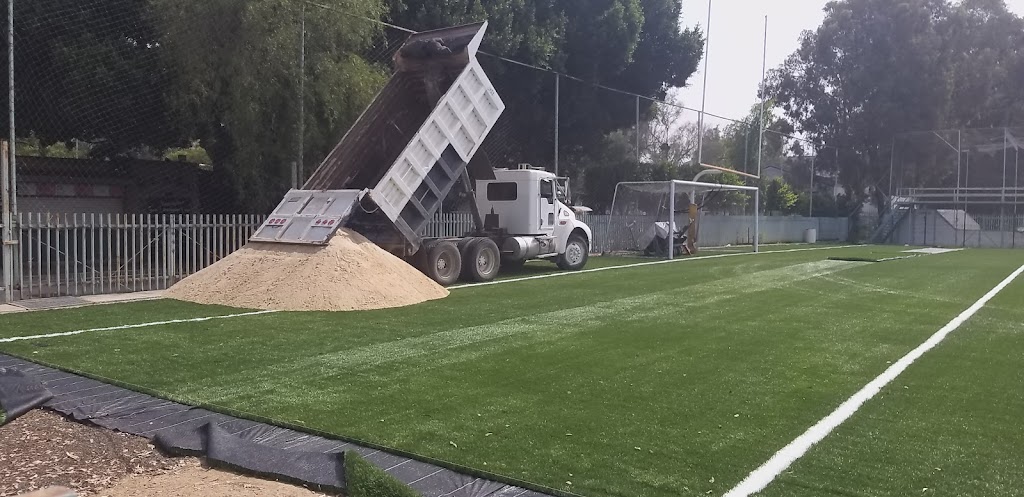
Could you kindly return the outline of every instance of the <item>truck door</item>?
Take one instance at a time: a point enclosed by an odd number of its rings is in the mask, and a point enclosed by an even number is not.
[[[555,214],[556,210],[555,201],[555,189],[554,182],[549,179],[542,179],[540,186],[540,206],[539,210],[540,214],[540,232],[544,234],[552,234],[556,223]]]

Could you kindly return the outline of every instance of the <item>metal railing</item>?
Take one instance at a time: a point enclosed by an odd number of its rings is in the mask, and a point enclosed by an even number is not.
[[[132,292],[165,289],[184,278],[213,264],[245,245],[249,238],[265,219],[264,215],[135,215],[113,214],[32,214],[20,214],[13,228],[16,235],[13,291],[10,300]],[[847,219],[834,219],[762,217],[764,242],[800,241],[804,228],[818,228],[821,240],[846,239]],[[473,230],[473,217],[467,213],[440,213],[425,228],[425,237],[460,237]],[[732,232],[727,233],[733,238],[717,240],[712,227],[717,224],[732,228],[752,221],[741,216],[711,216],[704,219],[707,243],[740,243]],[[595,250],[602,251],[607,245],[609,216],[587,213],[580,217],[593,229]]]
[[[995,187],[963,187],[959,188],[899,188],[894,199],[901,205],[931,205],[998,204],[1006,205],[1016,203],[1024,204],[1024,188],[1009,187],[1005,188]]]
[[[133,292],[164,289],[187,276],[203,269],[241,247],[265,216],[249,215],[184,215],[48,214],[33,213],[20,215],[14,228],[17,239],[12,301],[35,298]]]

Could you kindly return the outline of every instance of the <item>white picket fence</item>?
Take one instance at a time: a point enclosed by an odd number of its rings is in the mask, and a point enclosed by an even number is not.
[[[251,215],[140,215],[84,214],[51,215],[33,213],[20,215],[15,230],[17,237],[13,299],[20,300],[33,298],[131,292],[164,289],[183,278],[212,264],[241,247],[266,216]]]
[[[15,226],[17,240],[11,300],[131,292],[164,289],[216,262],[243,246],[267,216],[260,215],[150,215],[72,214],[51,215],[32,213],[20,215]],[[804,228],[813,227],[819,229],[819,240],[845,240],[847,219],[783,218],[763,217],[762,222],[762,242],[796,242],[801,240]],[[751,219],[728,217],[704,220],[702,245],[718,243],[744,243],[744,227],[751,224]],[[473,229],[472,215],[466,213],[446,213],[436,217],[425,229],[425,237],[456,237],[465,235]],[[585,214],[581,217],[594,231],[594,251],[602,251],[607,239],[608,216]],[[716,224],[724,234],[721,241],[712,235]]]
[[[19,216],[15,226],[17,240],[11,300],[133,292],[164,289],[216,262],[243,246],[265,219],[265,215],[170,215],[54,214],[26,213]],[[457,237],[471,231],[473,226],[471,214],[451,213],[439,217],[427,225],[425,237]]]

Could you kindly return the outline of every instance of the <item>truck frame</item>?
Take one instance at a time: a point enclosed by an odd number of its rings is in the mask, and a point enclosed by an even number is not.
[[[249,240],[258,242],[326,245],[341,227],[354,230],[382,248],[406,260],[443,286],[460,280],[484,282],[494,279],[501,268],[516,268],[529,259],[548,258],[567,271],[584,268],[591,248],[592,231],[568,206],[554,174],[526,165],[494,169],[479,149],[506,107],[475,57],[488,24],[483,22],[411,35],[395,55],[395,74],[299,191],[291,190]],[[428,238],[422,234],[444,204],[461,204],[473,214],[474,228],[458,238]]]

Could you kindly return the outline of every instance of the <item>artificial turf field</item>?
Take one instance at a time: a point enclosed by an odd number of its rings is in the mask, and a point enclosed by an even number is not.
[[[457,289],[446,299],[401,309],[350,313],[279,313],[0,343],[0,351],[135,386],[186,403],[218,407],[369,442],[584,496],[632,496],[720,495],[984,295],[1024,263],[1024,251],[973,250],[878,263],[826,260],[830,257],[879,258],[902,255],[903,247],[859,247],[804,250],[792,245],[759,255],[725,252],[716,257],[564,275],[540,264],[521,276],[560,276]],[[1015,282],[770,484],[764,495],[1017,495],[1024,486],[1024,432],[1018,426],[1024,407],[1024,277]],[[168,301],[144,302],[0,316],[0,338],[236,313],[241,311]],[[634,264],[636,259],[592,258],[589,268]]]

